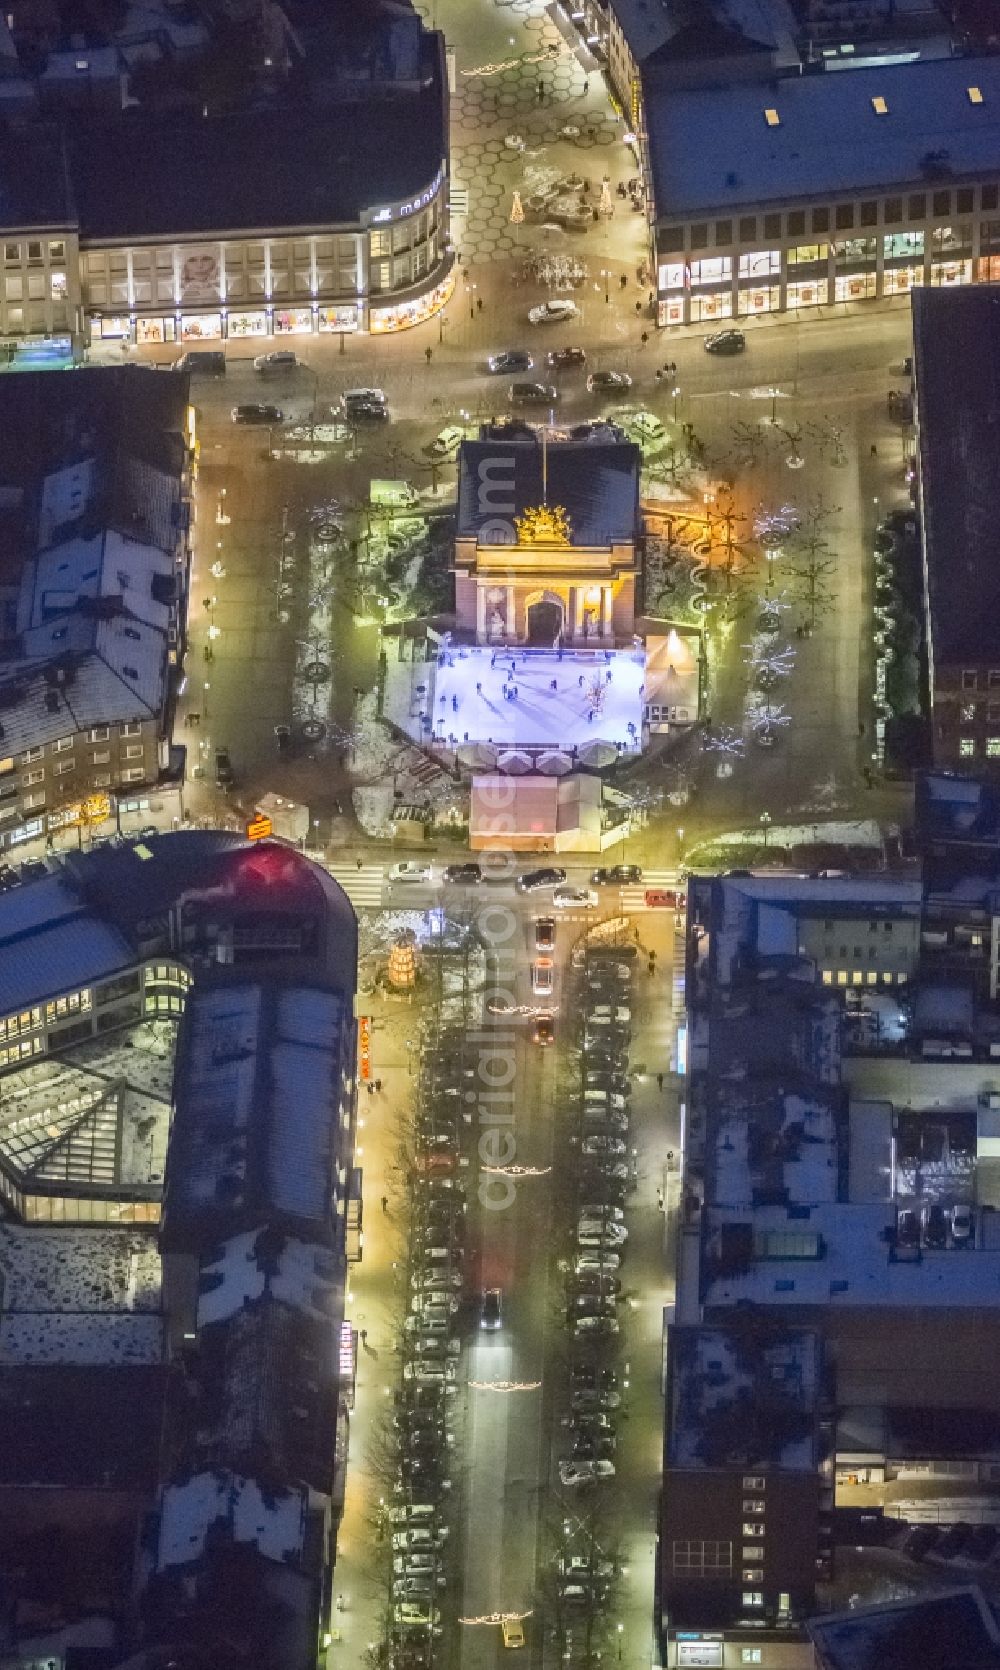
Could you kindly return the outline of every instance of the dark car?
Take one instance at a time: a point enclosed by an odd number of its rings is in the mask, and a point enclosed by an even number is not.
[[[940,1534],[939,1527],[933,1524],[919,1524],[909,1530],[901,1546],[901,1552],[910,1559],[916,1561],[922,1560],[938,1540]]]
[[[476,863],[465,863],[446,866],[443,872],[443,880],[447,883],[459,885],[477,885],[482,882],[483,877],[481,867]]]
[[[524,350],[505,350],[491,356],[487,362],[489,373],[494,374],[512,374],[532,370],[534,362],[531,354]]]
[[[744,351],[746,346],[746,338],[740,330],[729,329],[714,333],[705,339],[704,346],[706,352],[719,355],[735,355]]]
[[[535,430],[525,422],[512,417],[499,417],[489,423],[481,426],[480,433],[482,439],[509,440],[525,440],[537,442],[538,438]]]
[[[486,1331],[494,1331],[499,1330],[502,1324],[502,1290],[498,1288],[491,1288],[484,1291],[482,1295],[480,1309],[480,1327]]]
[[[928,1248],[939,1249],[947,1246],[947,1218],[943,1207],[936,1202],[923,1205],[921,1219],[924,1245]]]
[[[581,423],[572,427],[570,431],[571,438],[581,440],[591,440],[602,443],[623,442],[628,439],[622,427],[609,421],[602,420]]]
[[[554,1040],[554,1029],[552,1017],[545,1014],[537,1019],[533,1032],[533,1043],[545,1047],[551,1045]]]
[[[283,410],[275,405],[260,403],[245,403],[233,407],[231,413],[233,423],[243,425],[270,425],[282,423],[284,418]]]
[[[628,373],[614,370],[594,371],[587,379],[587,387],[589,392],[596,393],[626,392],[632,385],[632,378]]]
[[[221,747],[216,750],[215,774],[217,783],[225,788],[233,785],[235,778],[228,748]]]
[[[640,866],[634,865],[619,864],[611,867],[596,869],[591,876],[591,884],[596,885],[633,885],[641,882],[643,873]]]
[[[546,354],[546,365],[551,369],[565,369],[584,365],[586,361],[586,351],[581,347],[566,347],[561,349],[551,350]]]
[[[510,385],[509,398],[513,405],[551,405],[558,401],[559,396],[558,391],[554,386],[533,382],[516,382]]]
[[[556,927],[554,918],[550,917],[537,918],[535,925],[535,949],[541,951],[548,951],[554,948]]]
[[[542,867],[522,873],[517,879],[516,887],[519,892],[529,892],[554,887],[566,881],[566,872],[562,867]]]

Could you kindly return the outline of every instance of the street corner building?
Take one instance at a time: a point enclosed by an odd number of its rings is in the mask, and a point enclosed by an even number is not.
[[[24,1652],[41,1620],[108,1650],[107,1662],[169,1651],[176,1662],[309,1670],[327,1625],[348,1446],[355,1346],[343,1311],[351,1220],[361,1211],[354,1162],[357,923],[346,896],[325,872],[280,842],[247,843],[234,835],[185,831],[73,854],[0,896],[0,1003],[4,1038],[0,1186],[8,1212],[0,1243],[5,1280],[0,1316],[0,1401],[25,1446],[0,1467],[0,1551],[20,1550],[10,1645]],[[81,1604],[77,1574],[87,1569],[100,1602]],[[64,1564],[50,1565],[56,1536]]]
[[[689,878],[686,936],[687,1065],[675,1310],[667,1315],[664,1467],[657,1602],[664,1665],[773,1670],[856,1670],[876,1663],[987,1666],[997,1657],[996,1615],[973,1591],[941,1588],[985,1567],[1000,1543],[995,1447],[1000,1437],[1000,1406],[992,1366],[1000,1333],[1000,1173],[1000,1017],[997,969],[1000,851],[994,788],[935,773],[923,781],[918,799],[918,874],[813,877],[744,872]],[[905,1599],[884,1607],[887,1571]]]
[[[914,414],[917,433],[916,478],[922,559],[931,759],[937,768],[993,774],[1000,771],[1000,548],[991,490],[1000,459],[996,430],[997,389],[1000,376],[1000,285],[990,285],[959,293],[915,292],[913,299],[914,353]]]
[[[442,36],[425,28],[411,5],[375,5],[359,16],[347,0],[325,9],[313,0],[292,0],[281,26],[257,4],[235,17],[196,8],[181,18],[173,7],[156,5],[106,20],[85,48],[57,7],[43,39],[19,11],[0,24],[0,349],[12,363],[70,363],[89,342],[190,345],[356,332],[393,333],[434,315],[452,294],[454,264],[448,229],[448,89]]]
[[[64,376],[38,370],[0,378],[0,850],[67,828],[101,825],[139,796],[183,782],[184,753],[171,745],[171,729],[184,660],[190,568],[189,526],[195,447],[186,376],[115,367],[80,370]]]

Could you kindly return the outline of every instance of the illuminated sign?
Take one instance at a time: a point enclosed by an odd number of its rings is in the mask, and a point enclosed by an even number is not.
[[[371,1019],[367,1016],[360,1016],[358,1023],[358,1050],[359,1076],[361,1080],[366,1082],[371,1079]]]
[[[350,1321],[343,1321],[340,1326],[338,1361],[340,1388],[340,1393],[349,1408],[354,1408],[355,1344],[355,1336]]]
[[[258,816],[246,824],[246,833],[248,840],[257,841],[270,837],[273,829],[272,820],[267,816]]]

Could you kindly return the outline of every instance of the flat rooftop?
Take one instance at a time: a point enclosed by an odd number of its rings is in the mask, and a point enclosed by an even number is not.
[[[938,665],[1000,663],[1000,541],[992,489],[1000,462],[997,414],[1000,409],[1000,286],[988,285],[945,291],[920,287],[912,295],[920,479],[927,599],[933,661]],[[955,379],[955,366],[962,365],[962,378]],[[1000,73],[1000,58],[992,60]]]
[[[979,175],[995,177],[1000,138],[1000,58],[972,57],[887,65],[845,73],[790,76],[766,82],[733,83],[689,91],[646,83],[646,112],[657,218],[661,220],[703,213],[729,214],[746,206],[797,200],[821,201],[838,196],[898,189],[932,190],[938,181],[948,184]],[[979,88],[983,102],[972,103],[968,89]],[[875,99],[885,100],[886,114],[876,114]],[[766,109],[777,111],[777,123],[769,126]],[[941,159],[941,174],[934,174],[934,153]]]
[[[774,1329],[759,1338],[749,1331],[707,1326],[673,1328],[670,1333],[670,1381],[673,1403],[669,1425],[670,1463],[677,1467],[766,1466],[783,1470],[813,1472],[816,1464],[816,1433],[813,1421],[821,1382],[821,1360],[818,1336],[810,1331]]]

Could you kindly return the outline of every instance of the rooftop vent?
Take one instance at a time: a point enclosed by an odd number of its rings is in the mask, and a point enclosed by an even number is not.
[[[871,102],[874,113],[879,116],[883,116],[888,114],[888,106],[884,97],[880,95],[872,97]]]

